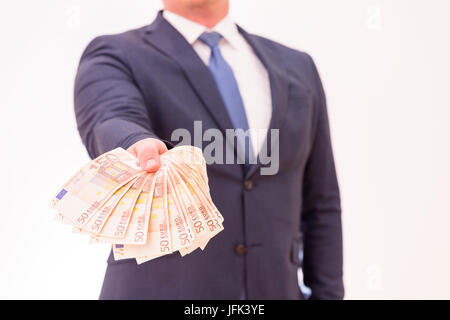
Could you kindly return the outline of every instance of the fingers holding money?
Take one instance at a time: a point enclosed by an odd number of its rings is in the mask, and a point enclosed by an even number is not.
[[[161,164],[160,159],[160,155],[166,152],[167,148],[165,144],[161,140],[151,138],[147,138],[139,141],[131,146],[127,151],[137,157],[140,165],[142,169],[148,172],[155,172],[159,169]]]
[[[89,234],[92,243],[109,243],[113,245],[114,260],[134,258],[138,264],[178,251],[183,256],[192,252],[198,248],[204,249],[209,240],[223,230],[223,218],[213,203],[209,190],[205,163],[201,149],[190,146],[175,147],[167,152],[164,144],[151,140],[139,142],[131,147],[128,152],[119,148],[106,153],[86,164],[67,182],[58,191],[49,205],[58,211],[58,220],[72,225],[76,233]],[[138,162],[142,163],[157,156],[159,169],[152,173],[147,172],[138,166]]]

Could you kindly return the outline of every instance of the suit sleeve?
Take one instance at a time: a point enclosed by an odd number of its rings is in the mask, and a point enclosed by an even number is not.
[[[315,112],[315,131],[310,155],[305,169],[303,187],[302,227],[303,237],[303,265],[304,281],[307,286],[311,288],[311,299],[342,299],[344,295],[343,276],[343,255],[340,196],[332,150],[325,95],[319,75],[313,60],[309,57],[314,85],[315,98],[314,102]]]
[[[93,40],[86,49],[81,58],[75,81],[74,96],[75,113],[78,129],[82,140],[91,158],[94,158],[105,152],[118,147],[126,149],[137,141],[146,138],[157,138],[152,129],[148,111],[141,93],[134,81],[132,73],[127,63],[126,57],[120,45],[110,36],[101,36]]]

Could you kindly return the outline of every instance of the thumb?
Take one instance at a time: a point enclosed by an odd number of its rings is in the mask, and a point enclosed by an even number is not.
[[[146,147],[139,150],[138,149],[137,155],[141,168],[147,171],[148,172],[154,172],[158,170],[160,166],[160,159],[158,149],[150,147]]]
[[[154,172],[158,170],[160,166],[160,155],[168,150],[166,146],[162,141],[152,138],[148,138],[139,141],[130,147],[127,151],[137,157],[141,168],[149,172]]]

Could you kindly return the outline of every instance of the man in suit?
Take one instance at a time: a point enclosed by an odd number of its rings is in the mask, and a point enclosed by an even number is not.
[[[167,255],[140,265],[133,259],[115,261],[110,255],[100,299],[304,299],[298,285],[297,270],[302,267],[305,285],[310,286],[312,299],[342,299],[344,293],[342,275],[342,243],[340,198],[331,145],[325,98],[318,72],[310,56],[262,37],[250,34],[235,24],[228,15],[229,0],[163,0],[164,8],[150,25],[123,33],[97,37],[88,46],[82,56],[75,83],[75,109],[79,132],[90,156],[95,157],[116,147],[123,147],[138,157],[142,167],[150,172],[159,169],[159,156],[175,142],[170,140],[175,129],[183,128],[194,135],[194,121],[201,121],[201,130],[217,129],[224,134],[227,129],[257,130],[266,133],[268,144],[252,135],[246,140],[237,139],[234,149],[236,159],[240,146],[244,146],[245,163],[210,163],[207,168],[212,199],[224,217],[224,230],[211,240],[204,251],[198,250],[182,258],[179,254]],[[264,162],[251,163],[249,154],[257,155],[265,146],[277,151],[277,174],[261,174]],[[229,152],[229,144],[225,142],[224,153]],[[299,261],[299,251],[303,249],[303,260]]]

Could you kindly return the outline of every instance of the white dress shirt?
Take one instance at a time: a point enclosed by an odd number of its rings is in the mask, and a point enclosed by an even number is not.
[[[240,91],[247,117],[254,154],[258,154],[264,142],[270,123],[272,112],[272,103],[269,77],[267,71],[262,63],[256,55],[251,47],[240,33],[231,18],[227,16],[223,19],[211,29],[209,29],[202,25],[187,19],[170,11],[164,10],[163,17],[188,41],[204,63],[208,66],[211,52],[211,48],[198,39],[201,34],[206,31],[214,31],[220,33],[222,37],[219,43],[219,47],[222,55],[232,69]]]

